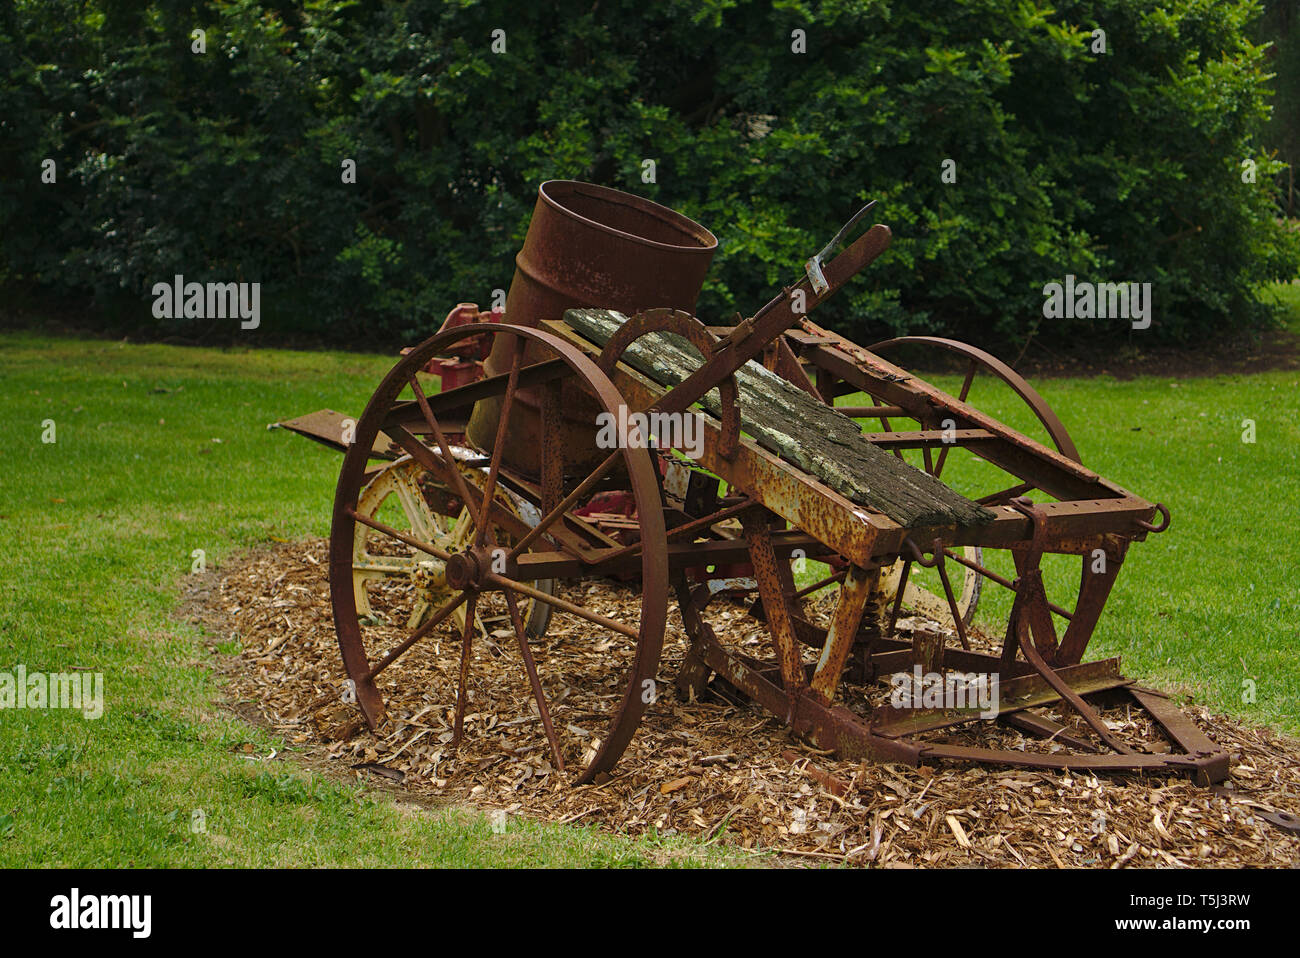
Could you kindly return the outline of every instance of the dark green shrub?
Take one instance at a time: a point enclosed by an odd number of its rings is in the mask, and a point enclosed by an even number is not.
[[[211,335],[213,329],[152,319],[150,285],[179,273],[196,282],[243,280],[263,283],[263,336],[388,343],[427,335],[458,300],[487,301],[508,282],[539,181],[553,177],[588,179],[651,196],[706,223],[723,243],[699,311],[714,320],[764,303],[866,198],[875,198],[896,242],[865,278],[816,317],[864,342],[900,331],[940,331],[981,342],[1101,339],[1128,333],[1123,321],[1042,320],[1043,284],[1064,278],[1154,284],[1153,339],[1197,341],[1267,321],[1254,292],[1261,281],[1296,275],[1300,241],[1275,221],[1278,164],[1260,141],[1269,105],[1264,48],[1247,40],[1258,5],[1240,0],[1108,0],[1040,7],[1019,0],[790,3],[732,2],[446,3],[68,0],[23,0],[0,9],[0,279],[130,302],[138,324]],[[57,184],[39,182],[44,158],[57,161]],[[207,53],[191,52],[192,29],[206,29]],[[340,181],[344,158],[357,161],[356,185]],[[1105,30],[1107,53],[1092,53],[1094,28]],[[807,53],[792,53],[793,30],[805,30]],[[642,182],[644,160],[655,160],[656,182]],[[1255,183],[1242,182],[1243,160],[1256,163]],[[956,182],[942,182],[944,160],[955,161]],[[491,49],[496,29],[505,30],[505,53]]]

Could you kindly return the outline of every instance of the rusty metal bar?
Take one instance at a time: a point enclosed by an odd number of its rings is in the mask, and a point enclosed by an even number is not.
[[[747,498],[741,502],[719,510],[707,516],[668,529],[665,536],[670,540],[680,537],[688,533],[694,533],[702,529],[706,529],[719,522],[728,519],[757,504],[753,498]],[[599,562],[610,563],[616,562],[627,556],[635,555],[641,551],[643,543],[638,542],[601,556]]]
[[[1210,771],[1214,763],[1204,758],[1173,754],[1112,754],[1040,753],[940,744],[919,744],[922,759],[947,759],[1017,767],[1060,770],[1135,771],[1184,771],[1208,778],[1216,772]]]
[[[1013,592],[1017,592],[1016,586],[1010,581],[973,561],[968,559],[948,548],[944,548],[943,553],[945,557],[953,560]],[[1050,611],[1068,620],[1074,618],[1072,613],[1049,601],[1047,604]]]
[[[811,692],[826,704],[833,700],[848,658],[855,642],[866,604],[870,600],[879,577],[879,568],[869,570],[856,566],[850,566],[845,580],[839,591],[839,596],[823,648],[810,683]]]
[[[478,401],[492,398],[503,392],[509,373],[487,376],[480,380],[439,393],[427,398],[428,403],[435,413],[469,409]],[[552,359],[537,362],[521,368],[518,383],[520,388],[536,386],[559,379],[573,376],[573,370],[561,359]],[[389,426],[421,421],[422,411],[417,401],[397,401],[385,416],[381,429],[386,432]]]
[[[1021,652],[1038,671],[1047,683],[1053,687],[1093,730],[1098,736],[1117,752],[1124,755],[1131,754],[1135,751],[1112,734],[1101,718],[1057,673],[1040,655],[1035,640],[1025,641],[1020,637],[1019,646]],[[1018,622],[1014,633],[1019,637]]]
[[[827,577],[801,589],[795,593],[795,598],[802,598],[821,589],[828,585],[840,581],[846,577],[848,569],[835,573]]]
[[[457,490],[467,510],[472,506],[466,478],[463,476],[444,433],[433,412],[416,374],[412,373],[409,378],[409,383],[425,421],[434,435],[440,449],[444,468],[451,473],[451,483]],[[483,508],[484,515],[488,509],[486,503]],[[485,502],[490,501],[490,497],[486,497]],[[517,368],[513,371],[517,377]]]
[[[978,369],[978,360],[973,356],[957,398],[961,402],[967,401],[970,388]],[[937,478],[941,473],[950,449],[944,448],[941,453],[933,473]],[[1076,451],[1074,457],[1077,461],[1078,456]],[[1046,403],[1040,404],[1046,409]],[[1061,426],[1062,432],[1065,427]]]
[[[506,574],[530,580],[589,575],[613,575],[633,569],[639,554],[625,553],[612,562],[604,557],[623,550],[627,547],[607,550],[593,550],[580,558],[566,552],[532,551],[506,563]],[[749,562],[748,544],[744,540],[712,539],[667,544],[665,554],[670,569],[677,570],[713,564],[740,564]],[[805,533],[787,532],[773,534],[773,548],[779,557],[787,560],[795,549],[801,550],[807,558],[825,557],[829,551],[824,545]]]
[[[403,428],[390,426],[389,432],[408,454],[428,470],[436,474],[446,472],[447,468],[436,454]],[[494,505],[494,520],[513,536],[519,537],[525,535],[529,530],[529,526],[520,518]],[[473,508],[479,506],[481,491],[471,483],[465,482],[464,489],[468,496],[465,502],[468,507]],[[453,465],[450,470],[460,476],[460,470]]]
[[[906,410],[899,406],[834,406],[835,411],[854,419],[868,418],[895,417],[911,418]]]
[[[455,708],[453,736],[450,744],[453,750],[457,749],[463,737],[464,717],[468,700],[468,677],[473,635],[476,621],[477,593],[466,593],[470,598],[463,630],[458,677],[458,691]]]
[[[1067,727],[1047,717],[1026,709],[998,716],[1000,721],[1021,731],[1052,741],[1058,742],[1086,752],[1097,752],[1093,744],[1070,733]]]
[[[474,548],[481,547],[490,529],[489,517],[495,498],[496,485],[501,466],[505,448],[510,415],[517,391],[520,367],[526,342],[522,337],[515,337],[510,369],[500,413],[495,443],[492,447],[492,460],[484,486],[482,500],[475,524]],[[442,439],[439,432],[440,444]]]
[[[863,438],[872,443],[883,447],[904,449],[913,448],[927,449],[935,447],[963,446],[971,442],[996,438],[993,433],[983,429],[956,429],[954,430],[922,430],[863,433]]]
[[[350,508],[345,510],[347,515],[359,522],[443,561],[450,559],[450,554],[429,543],[424,543],[381,522]]]
[[[970,647],[966,631],[966,626],[961,613],[948,576],[944,560],[944,551],[941,540],[935,540],[936,554],[936,566],[955,627],[963,649],[969,651]]]
[[[409,648],[439,625],[457,608],[466,601],[469,595],[468,591],[462,591],[446,603],[423,624],[391,651],[376,665],[369,672],[365,678],[372,680],[382,672]]]
[[[870,726],[875,734],[887,737],[903,737],[965,724],[984,718],[979,707],[940,709],[901,709],[886,705],[873,710]],[[1026,709],[1039,707],[1061,701],[1060,692],[1038,674],[1030,674],[998,682],[998,716]],[[1118,659],[1109,659],[1060,669],[1060,679],[1076,694],[1091,694],[1129,686],[1133,683],[1118,673]]]
[[[767,523],[767,513],[759,507],[744,514],[742,522],[767,622],[771,632],[786,689],[792,697],[807,684],[801,657],[796,641],[789,600],[780,587],[779,561],[773,548]]]
[[[525,583],[507,578],[498,574],[488,572],[483,577],[485,581],[499,588],[520,593],[553,606],[559,609],[636,640],[640,637],[640,631],[597,613],[592,612],[558,597],[541,591]]]
[[[532,528],[517,542],[508,555],[508,559],[516,559],[534,541],[559,519],[611,469],[621,454],[621,449],[615,448],[606,459]]]
[[[1205,761],[1199,768],[1200,784],[1206,785],[1221,781],[1227,777],[1230,757],[1211,740],[1181,711],[1173,706],[1165,696],[1147,689],[1129,688],[1129,692],[1139,705],[1145,708],[1170,737],[1187,753]]]
[[[812,734],[820,747],[831,749],[849,759],[866,758],[886,762],[895,761],[915,766],[920,764],[923,747],[902,739],[892,739],[874,735],[858,717],[843,707],[822,705],[808,694],[795,696],[790,724],[798,734]],[[701,653],[707,665],[730,685],[751,698],[772,714],[783,715],[791,708],[790,698],[786,691],[765,678],[745,660],[724,648],[713,637],[705,637],[701,644]]]
[[[1011,499],[1019,497],[1034,490],[1035,486],[1031,483],[1023,482],[980,498],[975,501],[982,505],[1002,504]]]
[[[545,695],[540,683],[535,662],[528,644],[527,635],[518,607],[517,598],[507,589],[504,594],[513,629],[525,667],[528,679],[550,747],[558,771],[563,772],[565,766]]]
[[[766,345],[788,328],[799,322],[805,313],[829,298],[854,275],[880,255],[890,245],[891,233],[888,227],[876,224],[825,268],[826,290],[820,294],[815,293],[807,279],[802,280],[793,288],[780,294],[762,308],[752,318],[740,322],[699,369],[667,393],[656,406],[662,412],[680,412],[690,407],[721,381],[761,353]]]

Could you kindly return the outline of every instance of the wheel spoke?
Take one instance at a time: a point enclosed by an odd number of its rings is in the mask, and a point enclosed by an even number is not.
[[[364,677],[368,680],[372,680],[419,640],[427,635],[440,624],[466,600],[468,592],[463,591],[446,603],[427,621],[390,652]]]
[[[430,540],[436,539],[442,532],[434,518],[417,480],[405,471],[398,471],[391,476],[396,495],[411,525],[411,531],[418,536]]]
[[[429,472],[447,481],[452,469],[442,457],[405,429],[395,426],[390,428],[390,438],[409,455]],[[452,476],[450,484],[455,485],[455,480]]]
[[[418,627],[422,622],[423,617],[430,607],[430,603],[426,597],[418,596],[414,602],[414,606],[407,620],[406,626],[413,629]]]
[[[965,402],[969,393],[973,380],[978,370],[978,361],[972,358],[958,397],[959,401]],[[939,456],[932,473],[936,478],[940,478],[947,456],[953,446],[945,444],[941,450]],[[927,461],[927,471],[932,471],[928,468],[929,452],[928,447],[925,453]]]
[[[448,470],[443,459],[408,432],[398,427],[392,427],[389,434],[403,449],[428,470],[436,474],[445,474]],[[481,502],[482,491],[472,483],[467,482],[460,469],[453,466],[452,471],[458,495],[462,496],[464,502],[472,508],[478,507]],[[507,529],[512,536],[523,536],[529,531],[526,523],[511,513],[502,511],[494,505],[494,523]],[[448,460],[455,463],[454,457]]]
[[[482,503],[476,520],[474,547],[481,547],[485,540],[491,505],[495,494],[497,479],[507,442],[507,430],[517,387],[519,372],[526,341],[520,337],[515,337],[511,366],[497,426],[496,438],[492,451],[492,460],[484,487]]]
[[[466,480],[458,467],[450,446],[431,409],[427,397],[419,383],[417,374],[412,371],[408,381],[423,415],[435,437],[443,458],[444,467],[450,471],[452,483],[466,504],[471,502]],[[414,451],[408,448],[408,452],[415,456]],[[426,448],[415,440],[422,450]]]
[[[622,451],[616,448],[599,466],[531,529],[522,537],[507,556],[507,560],[513,560],[521,554],[578,500],[604,476],[616,462]]]
[[[888,418],[883,415],[879,417],[883,431],[888,432],[893,431]],[[906,461],[901,450],[896,448],[891,451],[901,461]],[[881,405],[883,400],[869,394],[873,404],[877,405]]]
[[[443,561],[447,561],[450,557],[449,553],[429,543],[422,542],[417,539],[379,521],[359,513],[355,509],[349,508],[345,511],[350,517],[359,522]]]
[[[470,597],[462,633],[462,644],[459,671],[458,691],[455,711],[453,737],[450,744],[453,749],[457,749],[462,738],[464,717],[467,703],[467,685],[473,633],[476,620],[477,593],[472,593]]]
[[[528,644],[526,633],[515,596],[508,589],[504,594],[512,624],[531,688],[558,771],[564,772],[564,764],[548,706],[537,672],[535,662]]]
[[[755,505],[757,500],[751,496],[738,503],[719,510],[709,515],[669,529],[666,534],[667,541],[678,538],[688,533],[694,533],[731,517]],[[601,563],[609,563],[641,552],[643,544],[639,541],[602,556]]]
[[[450,551],[460,551],[469,545],[470,537],[473,527],[471,521],[471,515],[469,505],[465,504],[456,520],[456,524],[452,532],[448,543]]]
[[[353,561],[353,572],[363,572],[376,573],[367,578],[381,578],[390,576],[411,575],[418,567],[418,562],[414,557],[406,556],[395,556],[373,555],[367,552],[363,559]]]
[[[489,573],[484,576],[486,581],[497,587],[519,593],[544,602],[563,611],[576,615],[591,622],[634,639],[640,639],[640,630],[588,610],[555,596],[550,595],[527,584],[493,573]]]
[[[959,401],[965,402],[974,378],[978,370],[978,361],[972,358],[958,397]]]

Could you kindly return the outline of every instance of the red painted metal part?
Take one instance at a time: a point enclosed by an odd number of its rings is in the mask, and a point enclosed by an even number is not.
[[[440,390],[445,391],[475,382],[483,377],[483,361],[490,351],[489,336],[469,338],[458,344],[456,355],[449,357],[432,357],[423,368],[425,372],[440,377]],[[467,325],[504,322],[504,312],[498,308],[486,313],[481,312],[476,303],[464,302],[452,309],[439,329],[439,333]],[[412,347],[407,347],[400,351],[403,356],[411,352]]]

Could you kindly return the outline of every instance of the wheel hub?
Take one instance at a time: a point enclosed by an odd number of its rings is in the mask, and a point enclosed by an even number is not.
[[[445,564],[437,560],[420,560],[411,575],[411,581],[415,588],[430,594],[436,594],[445,591],[447,585],[445,571]]]
[[[463,551],[452,555],[448,558],[445,568],[445,581],[451,588],[459,590],[469,588],[480,590],[486,585],[486,577],[491,567],[491,558],[486,548],[474,549],[468,548]]]

